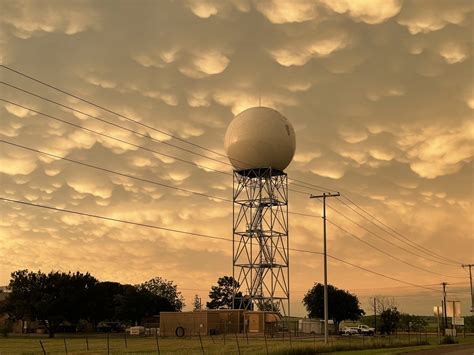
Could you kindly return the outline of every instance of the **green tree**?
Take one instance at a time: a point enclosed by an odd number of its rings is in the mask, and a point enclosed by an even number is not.
[[[155,295],[162,297],[168,300],[172,306],[174,311],[180,311],[185,307],[184,299],[182,295],[178,290],[176,285],[171,281],[169,281],[160,277],[156,277],[139,285],[138,284],[138,289],[144,289],[150,292]]]
[[[98,281],[88,273],[84,274],[78,272],[74,273],[52,272],[45,274],[40,271],[36,272],[30,272],[27,270],[21,270],[12,273],[10,283],[11,292],[5,302],[4,309],[12,319],[18,320],[25,319],[36,319],[41,321],[48,331],[50,337],[52,338],[57,328],[62,322],[67,321],[75,324],[82,318],[86,318],[89,314],[89,305],[87,301],[91,298],[91,292]]]
[[[202,308],[201,297],[200,299],[199,295],[195,294],[195,296],[193,302],[193,310],[201,310]]]
[[[224,309],[241,308],[245,308],[244,306],[246,301],[244,297],[240,291],[235,294],[235,304],[233,304],[233,294],[236,289],[240,286],[238,282],[231,276],[223,276],[218,279],[216,286],[212,286],[209,296],[210,300],[207,304],[207,309]]]
[[[137,324],[145,317],[159,314],[162,311],[174,311],[174,308],[169,301],[169,300],[161,296],[158,296],[143,288],[140,289],[131,285],[123,285],[121,293],[114,295],[114,306],[116,320],[123,321],[132,324]]]
[[[401,317],[400,313],[396,307],[390,307],[381,312],[380,316],[381,322],[381,333],[385,333],[389,335],[398,327],[400,321],[400,317]]]
[[[357,296],[352,294],[347,291],[328,285],[328,312],[329,318],[333,320],[337,330],[339,327],[339,323],[344,320],[357,320],[366,313],[360,308],[360,304]],[[309,318],[324,318],[324,285],[317,282],[306,294],[303,299],[303,303],[308,313]]]

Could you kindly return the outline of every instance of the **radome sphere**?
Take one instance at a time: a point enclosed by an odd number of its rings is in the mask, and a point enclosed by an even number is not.
[[[240,113],[232,120],[227,129],[225,136],[225,149],[228,157],[235,170],[239,170],[255,168],[264,168],[269,167],[283,171],[290,164],[295,152],[296,142],[294,129],[289,121],[280,113],[272,108],[264,107],[252,107]]]

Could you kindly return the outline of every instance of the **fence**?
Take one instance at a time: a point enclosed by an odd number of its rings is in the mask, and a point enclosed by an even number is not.
[[[138,336],[131,336],[126,333],[116,334],[94,334],[70,336],[64,337],[60,334],[54,339],[34,336],[19,338],[12,337],[0,339],[0,353],[8,353],[17,350],[47,353],[59,353],[86,352],[106,354],[127,351],[152,351],[161,355],[178,351],[194,354],[217,353],[227,353],[240,354],[246,352],[262,353],[262,354],[289,349],[303,348],[335,350],[374,348],[383,348],[423,344],[429,341],[434,344],[438,342],[435,334],[418,333],[404,334],[382,337],[348,336],[347,337],[331,335],[329,347],[324,345],[322,335],[301,333],[290,326],[286,328],[281,324],[280,331],[272,333],[232,332],[217,334],[208,334],[186,335],[180,338],[174,337],[161,337],[158,332],[154,334]]]

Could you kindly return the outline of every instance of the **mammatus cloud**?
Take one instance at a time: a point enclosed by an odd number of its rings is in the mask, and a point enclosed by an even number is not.
[[[368,24],[379,24],[391,18],[399,13],[402,7],[402,0],[364,0],[360,1],[340,0],[321,0],[322,3],[336,13],[344,14],[346,13],[356,21],[362,21]]]
[[[416,1],[410,1],[405,4],[397,20],[402,25],[406,26],[411,34],[426,33],[440,30],[449,25],[465,25],[466,16],[473,10],[473,6],[472,2],[464,0],[450,1],[439,1],[432,3],[428,0],[420,0]]]
[[[144,124],[134,123],[0,69],[1,79],[84,112],[74,112],[1,85],[1,97],[100,133],[89,132],[5,102],[0,107],[0,134],[4,140],[135,177],[142,180],[111,174],[2,143],[0,147],[1,196],[174,229],[232,238],[232,205],[220,199],[232,199],[231,169],[222,155],[224,131],[234,115],[257,104],[278,109],[293,122],[298,139],[296,156],[287,171],[290,177],[341,191],[370,213],[420,245],[467,262],[471,255],[473,141],[472,28],[472,1],[335,1],[160,1],[131,6],[129,2],[40,2],[3,0],[0,37],[2,63],[42,79]],[[231,273],[231,243],[0,202],[0,284],[6,284],[10,272],[21,268],[90,271],[102,280],[138,283],[159,275],[178,283],[189,302],[196,293],[205,298],[211,285],[222,275]],[[420,284],[440,283],[439,277],[388,259],[332,226],[328,230],[330,254],[361,266],[385,271],[398,278]],[[321,252],[321,205],[306,195],[319,190],[290,184],[290,210],[314,216],[290,215],[291,247]],[[300,301],[304,292],[322,277],[320,256],[291,252],[291,281],[295,313],[304,314]],[[396,283],[331,260],[330,269],[332,284],[372,296],[381,287],[400,287]],[[462,271],[404,253],[329,209],[330,220],[389,253],[431,270],[460,276]],[[328,204],[363,226],[399,243],[336,199]],[[407,311],[428,314],[432,311],[408,297],[400,306]],[[212,196],[206,197],[162,186],[164,184]],[[172,137],[165,132],[212,150],[204,150]],[[103,121],[113,122],[139,133],[111,125]],[[100,136],[105,133],[123,141]],[[396,288],[394,294],[407,292]]]

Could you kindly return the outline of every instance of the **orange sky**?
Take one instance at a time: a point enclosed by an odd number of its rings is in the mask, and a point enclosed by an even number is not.
[[[473,111],[474,107],[472,46],[473,6],[471,1],[326,0],[314,1],[239,0],[165,1],[80,1],[1,1],[0,62],[178,137],[222,153],[225,129],[235,114],[258,103],[278,109],[294,124],[297,140],[296,156],[287,170],[289,177],[336,189],[408,239],[439,254],[463,263],[473,262]],[[8,283],[10,273],[16,269],[89,271],[100,279],[139,284],[157,275],[177,282],[190,306],[195,293],[205,299],[211,285],[221,276],[231,273],[231,249],[228,243],[0,202],[0,285]],[[1,196],[20,200],[160,226],[231,238],[232,212],[230,204],[87,168],[0,143]],[[231,172],[228,166],[105,124],[0,84],[0,97],[90,129],[178,158],[174,159],[122,143],[53,120],[14,105],[0,101],[0,139],[150,180],[227,199],[232,197],[232,177],[178,161],[182,159],[214,169]],[[366,310],[368,297],[375,295],[395,296],[401,310],[428,315],[441,297],[441,282],[448,282],[449,297],[463,300],[463,314],[470,308],[467,274],[459,265],[447,265],[409,253],[376,237],[373,233],[416,252],[334,199],[329,204],[364,227],[359,227],[330,209],[328,218],[356,236],[395,257],[442,276],[424,271],[384,255],[330,225],[328,229],[329,254],[391,277],[440,290],[418,289],[330,260],[329,282],[358,294]],[[220,157],[127,121],[0,68],[1,80],[101,118],[135,130],[145,135],[216,158]],[[322,281],[321,256],[291,252],[292,308],[297,315],[305,314],[300,299],[313,283]],[[322,226],[319,218],[290,215],[291,248],[322,251]],[[321,205],[304,194],[290,192],[290,211],[321,216]]]

